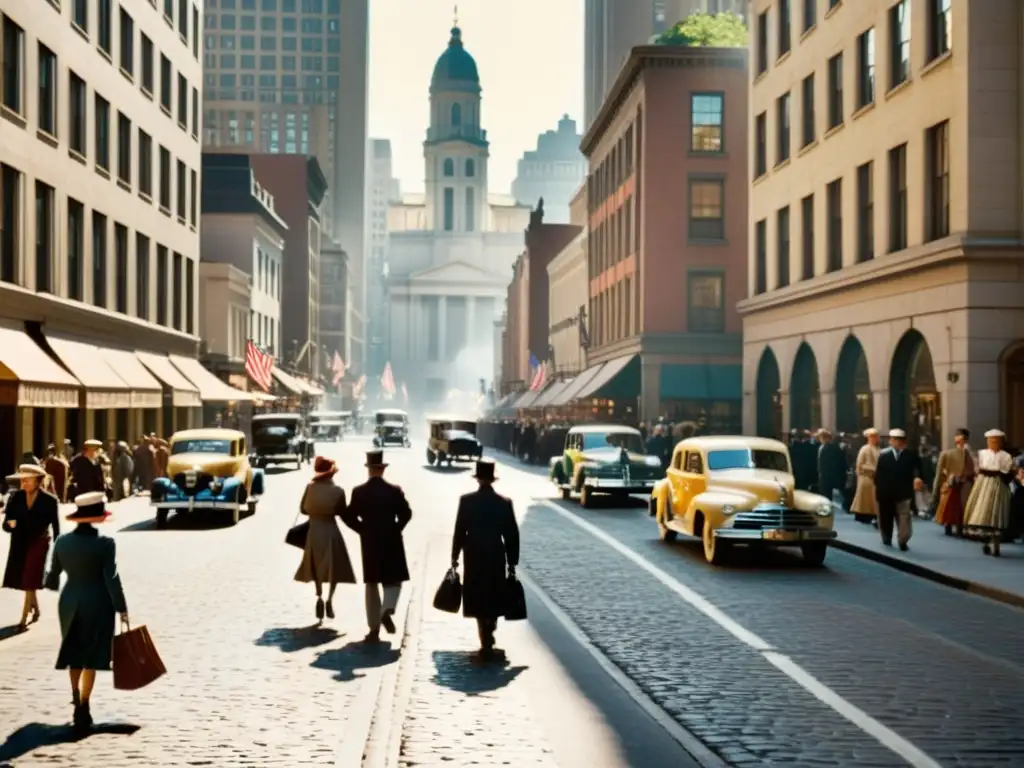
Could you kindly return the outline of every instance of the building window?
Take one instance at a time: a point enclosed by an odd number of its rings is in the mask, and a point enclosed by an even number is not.
[[[840,178],[828,184],[826,192],[827,218],[826,236],[827,240],[827,271],[832,272],[840,270],[843,265],[843,228],[842,205],[842,179]]]
[[[126,185],[131,185],[132,165],[132,124],[127,116],[119,112],[118,117],[117,155],[118,179]]]
[[[723,240],[725,236],[724,223],[724,180],[720,179],[691,179],[689,185],[689,240]]]
[[[876,70],[875,47],[875,30],[872,28],[867,30],[858,37],[857,50],[857,62],[858,82],[857,103],[858,109],[875,102],[875,74]]]
[[[128,247],[128,230],[125,226],[115,223],[114,228],[114,235],[116,266],[116,299],[115,310],[126,315],[128,311],[128,270],[129,264]]]
[[[188,127],[188,97],[189,93],[187,80],[183,75],[179,73],[177,78],[178,82],[177,121],[179,126],[184,129]]]
[[[178,159],[176,166],[177,177],[176,192],[176,212],[178,219],[185,222],[187,213],[187,169],[184,163]]]
[[[53,278],[54,212],[55,190],[47,184],[37,181],[35,185],[35,201],[36,261],[35,288],[37,292],[53,293]]]
[[[199,98],[198,89],[194,87],[192,89],[192,113],[191,134],[193,138],[197,138],[199,134],[200,113],[199,106]]]
[[[767,129],[766,127],[767,117],[766,113],[762,113],[756,116],[755,125],[755,161],[754,178],[759,178],[767,173]]]
[[[462,123],[462,109],[460,103],[456,103],[451,106],[450,116],[451,127],[460,127]]]
[[[767,71],[768,67],[768,42],[769,36],[768,29],[769,13],[767,10],[758,15],[757,26],[757,67],[756,74],[759,75]]]
[[[185,332],[189,334],[194,334],[195,296],[195,286],[194,263],[191,259],[186,261],[185,271],[186,291],[185,311],[186,313],[185,323],[186,322]]]
[[[38,49],[38,128],[51,136],[57,136],[57,57],[55,53],[44,45],[39,44]]]
[[[14,113],[23,115],[22,95],[24,71],[24,33],[23,29],[6,16],[2,16],[2,60],[3,64],[2,95],[3,106]]]
[[[803,0],[803,32],[806,32],[814,28],[817,22],[817,14],[818,0]]]
[[[688,278],[687,310],[688,320],[688,333],[722,333],[725,329],[725,279],[722,273],[690,272]]]
[[[813,73],[803,79],[802,84],[802,147],[808,146],[816,140],[815,82],[815,77]]]
[[[790,282],[790,208],[786,206],[777,211],[777,288],[787,287]]]
[[[454,160],[450,158],[446,158],[443,163],[443,173],[444,177],[454,177]]]
[[[928,184],[928,224],[927,229],[929,241],[948,236],[950,232],[950,172],[949,123],[944,121],[928,129],[926,137]]]
[[[138,132],[138,179],[139,193],[149,198],[152,198],[152,167],[153,163],[152,148],[152,138],[146,133],[140,129]]]
[[[120,48],[119,53],[121,71],[132,77],[134,71],[134,24],[131,16],[121,7],[119,14],[119,24]]]
[[[475,163],[472,158],[468,158],[465,162],[465,175],[467,178],[471,178],[475,176]]]
[[[19,273],[19,259],[21,243],[22,173],[8,165],[0,164],[0,281],[17,284]]]
[[[168,289],[167,270],[168,272],[168,250],[165,246],[157,245],[156,272],[156,322],[161,325],[167,325]]]
[[[169,150],[161,146],[160,149],[160,164],[159,183],[160,187],[159,200],[159,206],[165,213],[170,213],[171,205],[171,158]]]
[[[189,201],[190,205],[189,222],[192,227],[197,227],[198,187],[198,173],[194,170],[190,170],[190,197]]]
[[[75,72],[69,72],[69,148],[80,156],[85,157],[87,153],[87,88],[85,83]]]
[[[791,51],[791,28],[792,24],[791,15],[790,0],[779,0],[778,39],[778,57],[780,58]]]
[[[874,258],[874,216],[873,163],[869,162],[857,167],[857,205],[858,261],[865,261]]]
[[[68,254],[67,269],[67,294],[69,299],[79,301],[83,300],[83,274],[85,257],[84,248],[85,224],[85,209],[83,203],[68,197],[67,206],[67,250]]]
[[[161,77],[160,102],[162,107],[166,113],[170,114],[172,106],[172,93],[173,83],[172,68],[170,60],[165,56],[161,54]]]
[[[97,43],[100,50],[110,59],[112,51],[112,0],[97,0],[97,6],[98,12],[97,17],[98,21],[97,26]]]
[[[141,86],[144,92],[150,95],[154,92],[155,75],[154,60],[155,53],[153,44],[150,38],[143,33],[140,33],[141,77]]]
[[[776,100],[776,136],[777,140],[776,155],[776,164],[781,164],[790,159],[791,143],[790,108],[790,95],[788,92]]]
[[[107,262],[108,228],[107,218],[103,215],[94,211],[92,215],[92,247],[93,303],[98,307],[105,308],[107,304]]]
[[[144,320],[149,320],[150,258],[150,239],[140,233],[136,233],[136,272],[135,276],[136,286],[136,316]]]
[[[893,253],[905,249],[908,244],[908,209],[907,144],[903,144],[889,150],[888,156],[889,174],[890,219],[889,226],[889,252]]]
[[[828,60],[828,76],[829,98],[828,108],[829,130],[843,124],[844,118],[843,87],[843,54],[840,53]]]
[[[178,9],[177,22],[179,34],[182,40],[187,42],[188,38],[188,25],[189,21],[188,4],[187,0],[179,0]]]
[[[814,210],[814,195],[809,195],[801,200],[801,222],[802,280],[812,279],[815,275],[815,233]]]
[[[691,95],[691,151],[702,153],[721,153],[724,149],[724,94],[718,93],[696,93]]]
[[[105,171],[109,172],[110,168],[110,104],[98,94],[94,95],[94,113],[96,166]]]
[[[466,219],[465,228],[467,232],[472,232],[475,228],[475,190],[471,187],[465,188],[465,211]]]
[[[767,220],[761,220],[756,223],[755,228],[755,276],[754,295],[766,293],[767,288]]]
[[[445,187],[443,195],[443,217],[444,231],[454,231],[454,189],[450,187]]]
[[[889,89],[895,88],[908,80],[910,75],[910,55],[911,27],[910,4],[909,0],[901,0],[889,10],[890,72]]]
[[[72,20],[74,25],[88,34],[88,12],[89,0],[74,0],[72,11]]]
[[[952,21],[951,12],[952,0],[928,0],[930,6],[928,21],[928,62],[933,61],[946,54],[951,50],[952,42]]]

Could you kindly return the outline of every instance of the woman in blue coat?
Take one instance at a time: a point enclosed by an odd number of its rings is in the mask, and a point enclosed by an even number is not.
[[[58,608],[62,637],[56,668],[69,670],[74,706],[74,725],[80,729],[91,727],[90,700],[97,671],[111,670],[111,653],[115,627],[116,613],[120,613],[122,622],[128,622],[127,606],[116,564],[116,551],[114,539],[100,535],[95,525],[104,522],[111,514],[105,510],[106,496],[104,492],[92,492],[75,497],[76,511],[65,519],[78,524],[74,530],[59,537],[54,546],[51,568],[46,580],[46,588],[55,590],[59,589],[61,571],[66,572],[68,579],[60,596]]]
[[[22,591],[25,595],[19,628],[25,629],[30,621],[34,623],[40,619],[37,591],[43,587],[43,578],[50,541],[49,534],[50,529],[55,539],[60,535],[57,498],[41,489],[47,474],[43,468],[34,464],[23,464],[16,475],[21,487],[11,494],[3,510],[4,518],[0,528],[11,536],[10,548],[2,582],[2,587]]]

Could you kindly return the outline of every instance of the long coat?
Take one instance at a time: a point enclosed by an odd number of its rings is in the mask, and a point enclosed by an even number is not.
[[[308,517],[310,525],[302,560],[294,578],[303,583],[318,582],[332,587],[340,583],[356,583],[356,579],[343,537],[335,519],[343,516],[346,509],[345,491],[329,480],[315,480],[308,485],[300,503],[300,512]]]
[[[868,443],[861,447],[857,455],[855,464],[856,484],[856,490],[850,511],[856,515],[864,517],[874,517],[878,514],[875,484],[876,469],[881,451],[879,447]]]
[[[68,497],[72,499],[81,494],[106,491],[106,483],[103,468],[98,461],[93,461],[83,454],[78,454],[70,461],[71,485]]]
[[[53,538],[57,538],[60,533],[57,498],[40,489],[30,510],[27,505],[27,494],[19,489],[12,494],[7,504],[2,529],[12,537],[2,587],[19,590],[36,590],[42,588],[46,556],[49,548],[48,529],[52,529]]]
[[[964,520],[964,508],[969,497],[975,470],[974,460],[968,449],[961,449],[955,447],[944,451],[940,454],[934,480],[933,497],[938,499],[935,522],[941,525],[958,526],[962,525]]]
[[[116,563],[116,547],[113,538],[101,536],[94,526],[80,524],[75,530],[59,537],[55,544],[51,567],[46,579],[47,589],[59,589],[61,571],[69,576],[59,599],[58,609],[62,639],[55,668],[110,670],[111,650],[115,627],[116,613],[128,611]]]
[[[828,442],[821,445],[818,451],[817,458],[818,492],[831,501],[835,490],[841,491],[845,488],[847,468],[845,454],[840,446],[832,442]]]
[[[67,461],[61,456],[51,456],[46,459],[44,463],[44,467],[46,471],[53,479],[53,483],[54,493],[60,502],[65,502],[67,499],[67,493],[69,481],[69,466]]]
[[[348,527],[360,534],[360,539],[364,582],[391,585],[406,581],[410,579],[404,547],[402,532],[411,519],[412,513],[406,497],[400,487],[391,484],[378,476],[353,489],[350,504],[341,517]]]
[[[464,554],[463,580],[463,615],[472,618],[496,618],[504,615],[507,578],[507,567],[518,566],[520,544],[518,527],[511,500],[498,494],[490,487],[485,487],[461,497],[452,541],[452,562],[456,561]]]

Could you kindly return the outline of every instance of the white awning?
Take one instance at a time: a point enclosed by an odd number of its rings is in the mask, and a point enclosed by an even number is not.
[[[47,334],[46,339],[55,354],[85,389],[85,408],[93,410],[116,409],[132,408],[132,395],[130,386],[107,361],[100,348],[95,345]]]
[[[144,366],[172,392],[172,406],[177,407],[191,408],[201,407],[202,403],[198,389],[173,365],[167,356],[148,352],[136,351],[135,355]]]
[[[253,397],[248,393],[234,388],[222,381],[204,367],[197,359],[172,355],[168,357],[174,365],[198,390],[201,399],[206,402],[228,402],[251,401]]]
[[[132,407],[137,408],[153,409],[163,407],[163,394],[161,384],[142,364],[133,352],[108,348],[98,347],[100,354],[107,363],[130,387]]]
[[[81,384],[55,361],[21,328],[0,325],[0,387],[10,387],[15,389],[15,404],[22,407],[45,408],[79,408]]]
[[[300,396],[307,393],[305,388],[299,380],[284,371],[275,365],[272,369],[272,374],[288,395]]]

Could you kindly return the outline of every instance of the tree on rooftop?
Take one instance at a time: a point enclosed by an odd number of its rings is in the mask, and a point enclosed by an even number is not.
[[[654,43],[659,45],[702,47],[746,48],[748,44],[748,30],[742,18],[736,14],[725,12],[713,15],[705,12],[696,12],[655,38]]]

